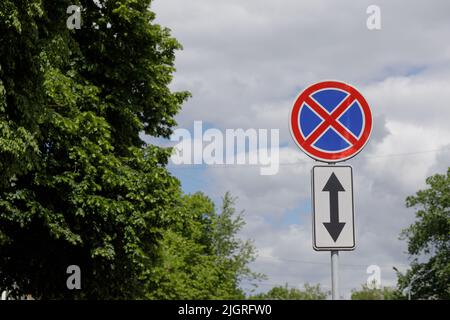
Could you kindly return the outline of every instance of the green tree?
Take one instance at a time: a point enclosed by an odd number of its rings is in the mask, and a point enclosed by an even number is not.
[[[268,292],[255,295],[249,297],[249,299],[256,300],[324,300],[329,296],[329,292],[322,290],[319,284],[313,285],[305,284],[303,290],[296,288],[289,288],[287,284],[284,286],[276,286],[269,290]]]
[[[151,275],[147,284],[147,298],[156,299],[241,299],[245,296],[240,286],[241,280],[256,281],[263,276],[255,273],[249,269],[248,265],[254,258],[254,248],[251,242],[240,239],[238,234],[244,224],[242,213],[236,213],[234,206],[235,200],[226,192],[219,214],[217,213],[211,200],[200,193],[184,196],[178,212],[181,219],[164,233],[164,238],[162,242],[162,260],[159,266],[148,271]]]
[[[401,292],[400,292],[395,288],[386,287],[380,288],[371,288],[365,284],[358,290],[352,290],[351,300],[397,300],[402,298]]]
[[[13,295],[29,293],[38,298],[128,298],[143,297],[148,269],[156,265],[160,253],[159,242],[165,229],[178,220],[176,204],[181,196],[179,182],[164,169],[171,151],[145,144],[139,137],[142,132],[154,136],[168,137],[175,122],[173,117],[189,94],[171,92],[168,86],[171,82],[175,52],[180,46],[167,30],[154,23],[155,14],[149,10],[150,0],[60,0],[34,0],[26,1],[2,0],[0,4],[0,169],[2,173],[0,180],[0,288],[12,290]],[[82,290],[69,291],[66,287],[66,268],[71,264],[79,265],[82,272]],[[66,27],[67,7],[74,4],[82,5],[82,30],[70,30]]]
[[[450,185],[450,167],[446,174],[437,174],[427,179],[426,182],[429,187],[424,190],[418,191],[415,196],[408,197],[406,201],[407,207],[413,207],[417,208],[416,217],[418,220],[402,232],[402,239],[406,239],[408,244],[408,252],[412,258],[411,269],[407,271],[404,275],[399,273],[399,289],[410,291],[412,299],[450,299]]]

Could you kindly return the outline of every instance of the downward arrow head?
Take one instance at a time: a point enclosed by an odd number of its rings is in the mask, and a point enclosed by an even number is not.
[[[345,191],[345,190],[340,182],[334,173],[335,172],[333,172],[327,182],[322,191],[334,192]]]
[[[323,223],[323,224],[329,233],[332,238],[335,243],[339,237],[340,234],[346,223],[336,222],[326,222],[328,223]]]

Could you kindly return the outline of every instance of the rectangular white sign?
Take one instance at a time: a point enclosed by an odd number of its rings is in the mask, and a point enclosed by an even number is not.
[[[354,214],[353,191],[353,179],[351,166],[340,166],[332,165],[330,166],[314,166],[312,170],[312,196],[313,218],[313,248],[318,251],[341,250],[354,250],[355,246]]]

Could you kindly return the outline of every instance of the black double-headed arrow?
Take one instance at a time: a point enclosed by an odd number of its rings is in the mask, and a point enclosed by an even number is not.
[[[345,223],[339,222],[339,197],[338,192],[344,192],[345,190],[336,176],[333,172],[324,187],[322,191],[329,192],[330,210],[330,222],[322,223],[325,227],[334,241],[336,242],[341,232],[345,225]]]

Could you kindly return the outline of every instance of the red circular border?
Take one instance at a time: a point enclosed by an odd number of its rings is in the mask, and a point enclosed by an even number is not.
[[[367,102],[361,94],[355,88],[348,84],[336,81],[324,81],[312,85],[306,88],[297,98],[291,111],[290,118],[290,128],[292,137],[298,146],[309,156],[314,159],[325,162],[337,162],[344,161],[358,154],[364,147],[368,141],[372,130],[372,116],[370,108]],[[343,90],[347,92],[357,100],[361,106],[363,110],[365,122],[364,123],[364,129],[357,143],[350,148],[341,152],[336,153],[324,152],[316,149],[311,145],[306,145],[305,140],[300,133],[299,120],[299,115],[304,102],[312,93],[325,88],[335,88]]]

